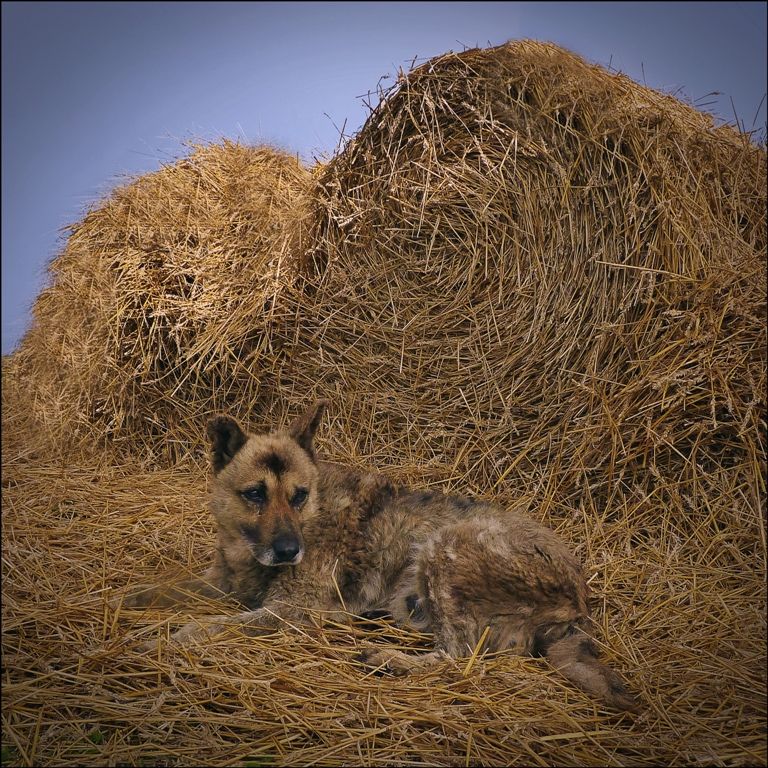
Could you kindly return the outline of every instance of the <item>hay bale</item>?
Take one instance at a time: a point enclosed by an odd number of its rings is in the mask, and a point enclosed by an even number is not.
[[[268,147],[246,147],[226,141],[222,145],[193,146],[191,155],[118,189],[71,230],[65,250],[50,266],[52,282],[35,303],[33,327],[23,340],[15,362],[39,426],[70,451],[74,434],[103,451],[105,444],[131,451],[156,449],[167,458],[179,457],[200,434],[200,426],[211,409],[227,409],[236,401],[256,402],[276,388],[260,358],[270,345],[269,330],[275,296],[299,271],[311,174],[292,156]],[[177,434],[187,439],[179,446]]]
[[[763,516],[766,466],[765,150],[678,101],[586,63],[557,47],[526,41],[438,57],[399,79],[352,142],[313,174],[300,169],[260,222],[278,222],[273,239],[261,240],[262,225],[236,229],[242,196],[226,186],[254,151],[230,146],[206,148],[198,185],[187,184],[184,161],[138,183],[131,204],[109,214],[110,201],[91,213],[59,262],[45,310],[8,373],[3,393],[4,738],[12,763],[307,764],[765,764],[766,550]],[[105,602],[111,586],[150,580],[176,563],[199,572],[214,538],[203,505],[204,478],[192,461],[148,472],[145,457],[186,458],[209,411],[228,405],[256,429],[288,416],[315,394],[335,400],[318,446],[328,458],[386,469],[398,481],[472,491],[502,501],[525,496],[532,514],[556,528],[582,559],[595,594],[607,660],[624,674],[648,709],[637,722],[618,719],[548,674],[544,663],[503,654],[445,668],[413,681],[371,679],[356,664],[358,630],[331,628],[257,638],[227,637],[205,647],[147,659],[125,639],[130,631],[151,632],[186,620],[186,613],[113,611]],[[117,441],[124,455],[29,456],[25,413],[47,413],[53,442],[67,436],[51,414],[75,414],[85,438]],[[233,287],[215,281],[233,254],[253,271]],[[249,185],[271,189],[278,160],[256,164]],[[152,233],[168,250],[126,246],[132,228]],[[209,235],[204,249],[187,245],[198,217]],[[98,377],[81,359],[80,347],[102,352]],[[178,284],[176,251],[197,256]],[[198,205],[188,225],[176,213],[191,198]],[[393,642],[417,647],[425,639],[398,633]],[[209,303],[194,303],[205,285],[216,285]],[[77,308],[70,328],[64,310],[68,301]],[[260,243],[252,264],[244,241]]]
[[[440,57],[414,71],[387,94],[360,132],[320,175],[324,210],[317,223],[314,257],[322,272],[313,306],[302,305],[303,355],[295,370],[304,388],[337,391],[358,423],[356,437],[397,464],[412,459],[428,462],[446,477],[468,478],[476,490],[563,485],[577,503],[576,485],[614,487],[651,468],[681,481],[706,468],[754,460],[765,399],[765,151],[686,105],[593,66],[554,46],[525,42]]]

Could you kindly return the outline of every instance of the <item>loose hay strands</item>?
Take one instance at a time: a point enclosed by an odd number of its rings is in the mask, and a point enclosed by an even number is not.
[[[200,506],[200,475],[176,469],[142,474],[137,468],[61,467],[6,464],[6,534],[4,558],[4,743],[15,751],[15,764],[277,764],[524,765],[537,764],[620,765],[761,762],[765,721],[758,717],[764,685],[760,635],[747,631],[763,618],[743,574],[672,558],[664,549],[639,549],[635,557],[647,574],[633,594],[621,583],[631,562],[614,555],[590,568],[609,604],[599,612],[609,634],[604,652],[614,665],[622,663],[649,709],[636,723],[602,711],[597,703],[567,685],[544,662],[501,654],[478,658],[467,676],[464,662],[452,663],[409,681],[373,677],[355,661],[362,642],[388,642],[394,647],[423,648],[425,639],[391,628],[363,631],[354,626],[279,632],[257,640],[231,632],[202,647],[140,655],[131,639],[188,620],[187,612],[124,610],[118,613],[105,605],[112,587],[144,580],[179,563],[198,570],[206,560],[212,532]],[[195,608],[197,614],[221,611],[205,605]]]
[[[765,305],[765,149],[680,102],[586,63],[557,47],[525,42],[438,57],[400,78],[357,135],[327,164],[308,171],[275,150],[213,145],[119,190],[75,228],[36,307],[36,326],[3,371],[3,728],[7,762],[21,765],[186,764],[539,765],[766,764]],[[529,512],[558,530],[586,564],[605,660],[623,672],[647,709],[636,721],[609,713],[558,677],[543,661],[467,649],[467,658],[407,680],[373,677],[355,661],[363,640],[426,649],[429,640],[390,628],[315,626],[254,639],[229,632],[205,646],[140,655],[136,639],[224,609],[205,603],[187,611],[129,611],[107,604],[115,586],[154,581],[169,570],[202,571],[214,536],[204,505],[203,424],[210,412],[225,407],[256,428],[271,427],[317,394],[334,399],[319,447],[331,459],[384,469],[399,481],[528,502]]]

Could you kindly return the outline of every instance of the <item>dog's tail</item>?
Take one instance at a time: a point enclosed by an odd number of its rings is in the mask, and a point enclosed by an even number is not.
[[[554,667],[560,671],[564,676],[584,691],[602,699],[613,708],[623,711],[638,713],[640,708],[634,696],[629,692],[620,676],[598,660],[598,651],[595,642],[581,629],[571,626],[565,635],[542,647],[543,653]]]

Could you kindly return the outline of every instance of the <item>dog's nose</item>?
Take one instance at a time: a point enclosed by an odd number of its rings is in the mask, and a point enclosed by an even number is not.
[[[279,536],[274,541],[272,547],[275,557],[276,563],[288,563],[293,561],[298,554],[301,548],[299,541],[294,536]]]

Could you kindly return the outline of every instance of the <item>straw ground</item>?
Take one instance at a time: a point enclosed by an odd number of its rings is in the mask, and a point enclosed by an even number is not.
[[[3,367],[3,744],[10,764],[542,764],[766,764],[765,593],[766,184],[764,148],[684,104],[545,44],[523,42],[439,57],[400,77],[357,134],[329,163],[307,170],[276,150],[210,146],[117,192],[74,229],[22,347]],[[207,563],[214,535],[205,508],[204,419],[223,407],[256,432],[287,420],[318,395],[337,403],[317,438],[324,457],[386,471],[402,483],[527,502],[529,513],[557,530],[586,565],[607,662],[624,675],[647,709],[639,719],[617,717],[565,683],[540,660],[472,655],[407,681],[371,677],[355,660],[363,637],[408,647],[426,647],[429,640],[388,628],[314,627],[247,640],[234,633],[207,646],[141,655],[129,637],[169,632],[189,619],[188,612],[113,610],[107,601],[115,589],[181,568],[198,573]],[[200,605],[195,615],[222,609]]]

